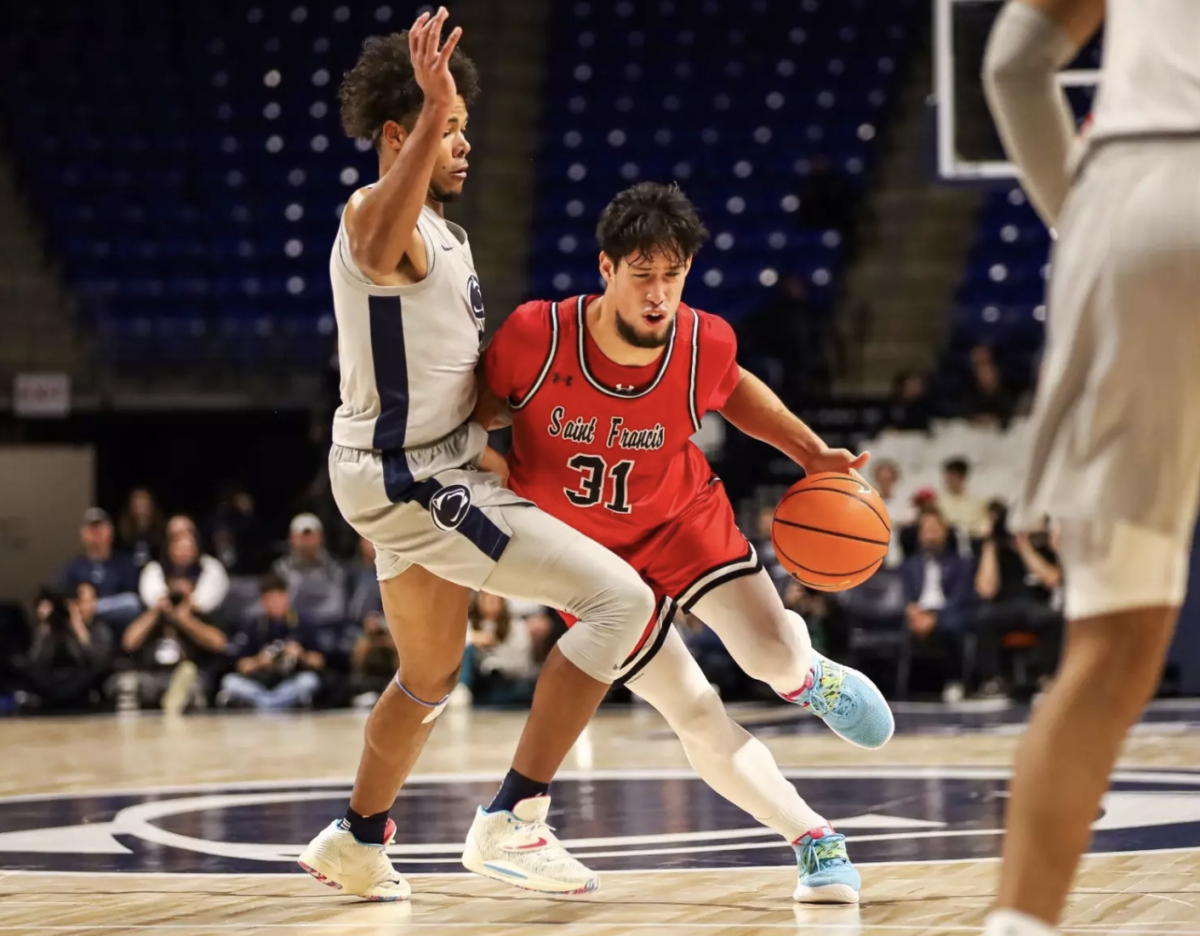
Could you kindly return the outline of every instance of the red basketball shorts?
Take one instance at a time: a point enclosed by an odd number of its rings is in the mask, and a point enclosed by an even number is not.
[[[722,483],[715,476],[683,513],[671,521],[650,531],[638,542],[612,550],[633,567],[653,590],[657,599],[655,616],[649,623],[635,651],[627,661],[621,678],[628,680],[647,664],[664,642],[676,606],[687,612],[697,601],[714,588],[733,579],[758,572],[762,567],[753,547],[737,527],[734,512]],[[569,628],[577,621],[571,615],[562,614]]]

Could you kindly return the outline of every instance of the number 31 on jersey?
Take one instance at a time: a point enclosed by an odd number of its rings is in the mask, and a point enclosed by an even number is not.
[[[611,478],[611,496],[602,506],[616,513],[625,514],[630,512],[628,492],[628,477],[634,465],[634,460],[622,460],[609,467],[604,458],[594,454],[578,453],[568,460],[568,466],[581,474],[580,487],[576,489],[564,488],[565,496],[577,507],[593,507],[600,503],[605,494],[605,490]]]

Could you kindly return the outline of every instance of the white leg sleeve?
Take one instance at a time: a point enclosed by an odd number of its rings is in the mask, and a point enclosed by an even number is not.
[[[692,613],[716,633],[739,667],[751,677],[765,682],[782,695],[789,695],[802,687],[812,663],[812,647],[806,624],[800,616],[786,610],[766,570],[753,575],[734,579],[710,591],[692,607]]]
[[[629,684],[629,689],[658,709],[681,740],[690,764],[713,790],[792,842],[812,829],[828,824],[799,795],[793,785],[783,776],[767,747],[729,717],[720,699],[685,646],[678,632],[672,628],[658,654]]]
[[[611,685],[656,611],[654,594],[632,567],[609,550],[550,515],[528,506],[508,509],[504,515],[513,532],[507,547],[481,589],[509,599],[536,601],[568,612],[579,620],[559,641],[558,648],[569,661],[591,678]]]

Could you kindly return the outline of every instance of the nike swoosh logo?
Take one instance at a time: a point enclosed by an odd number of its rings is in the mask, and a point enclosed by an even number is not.
[[[453,250],[453,246],[449,246],[441,245],[441,248],[445,251],[449,251]]]
[[[539,839],[535,842],[506,849],[511,851],[532,850],[544,847],[548,845],[548,841],[540,836]]]

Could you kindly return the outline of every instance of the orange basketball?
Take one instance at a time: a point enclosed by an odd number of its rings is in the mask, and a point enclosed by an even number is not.
[[[887,509],[877,493],[864,482],[848,474],[825,472],[807,476],[790,487],[776,509],[772,527],[772,539],[777,558],[793,577],[809,588],[824,591],[842,591],[863,583],[879,569],[888,550],[891,530]]]

